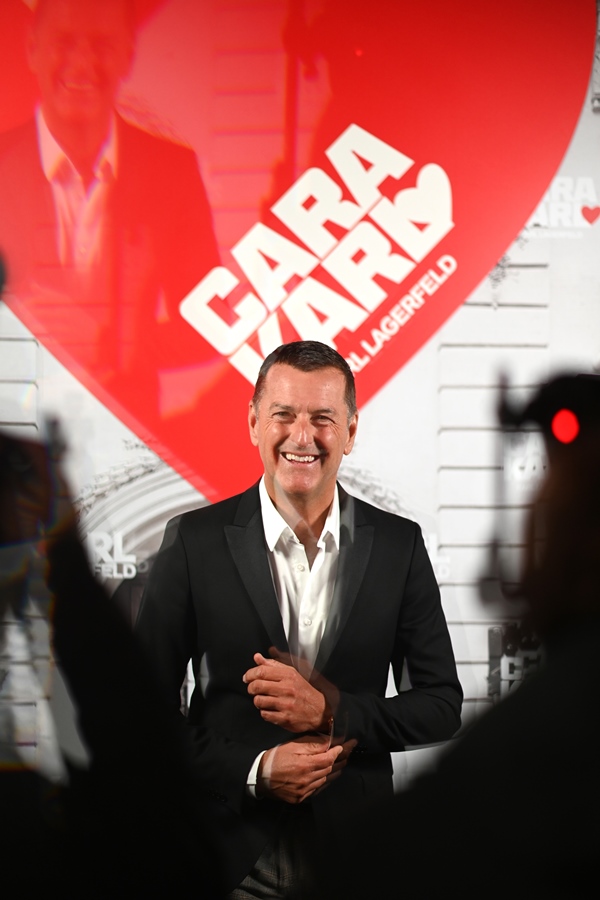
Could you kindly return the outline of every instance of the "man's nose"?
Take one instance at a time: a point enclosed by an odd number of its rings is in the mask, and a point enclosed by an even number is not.
[[[310,420],[310,417],[298,416],[295,421],[292,431],[291,437],[297,447],[305,447],[314,444],[314,428]]]
[[[80,36],[71,41],[67,50],[67,57],[68,65],[78,74],[87,74],[93,72],[95,61],[94,47],[92,41],[84,36]]]

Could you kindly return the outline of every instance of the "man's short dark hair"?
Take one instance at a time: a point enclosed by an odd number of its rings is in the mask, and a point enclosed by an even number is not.
[[[259,404],[263,393],[266,376],[273,365],[288,365],[301,371],[307,372],[327,368],[335,368],[344,375],[346,385],[345,392],[345,400],[348,410],[348,417],[353,416],[357,412],[355,382],[353,374],[345,359],[335,350],[322,342],[314,341],[297,341],[281,345],[266,357],[261,366],[256,383],[252,401],[256,408]]]

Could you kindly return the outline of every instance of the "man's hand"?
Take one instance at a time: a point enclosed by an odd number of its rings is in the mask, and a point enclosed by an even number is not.
[[[325,695],[315,688],[292,666],[276,660],[266,658],[257,652],[254,657],[257,666],[248,670],[243,676],[243,680],[248,686],[248,692],[254,699],[254,704],[264,720],[295,733],[314,731],[327,731],[330,713]]]
[[[270,749],[263,755],[259,769],[257,789],[259,794],[267,795],[291,804],[300,803],[340,775],[355,741],[350,741],[343,745],[338,745],[330,748],[328,739],[313,738],[306,736]]]

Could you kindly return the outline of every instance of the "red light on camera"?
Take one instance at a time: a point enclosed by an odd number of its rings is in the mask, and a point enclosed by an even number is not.
[[[580,430],[579,420],[575,414],[570,410],[565,408],[558,411],[554,416],[550,427],[555,438],[562,443],[568,444],[575,440]]]

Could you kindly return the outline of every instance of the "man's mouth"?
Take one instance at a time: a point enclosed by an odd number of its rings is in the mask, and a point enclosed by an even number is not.
[[[96,92],[98,88],[94,82],[87,80],[74,80],[70,79],[66,80],[64,79],[60,82],[63,88],[71,93],[82,95],[87,95]]]
[[[303,455],[295,454],[287,452],[282,452],[281,456],[282,455],[287,461],[300,463],[303,464],[308,464],[313,462],[317,460],[320,455]]]

